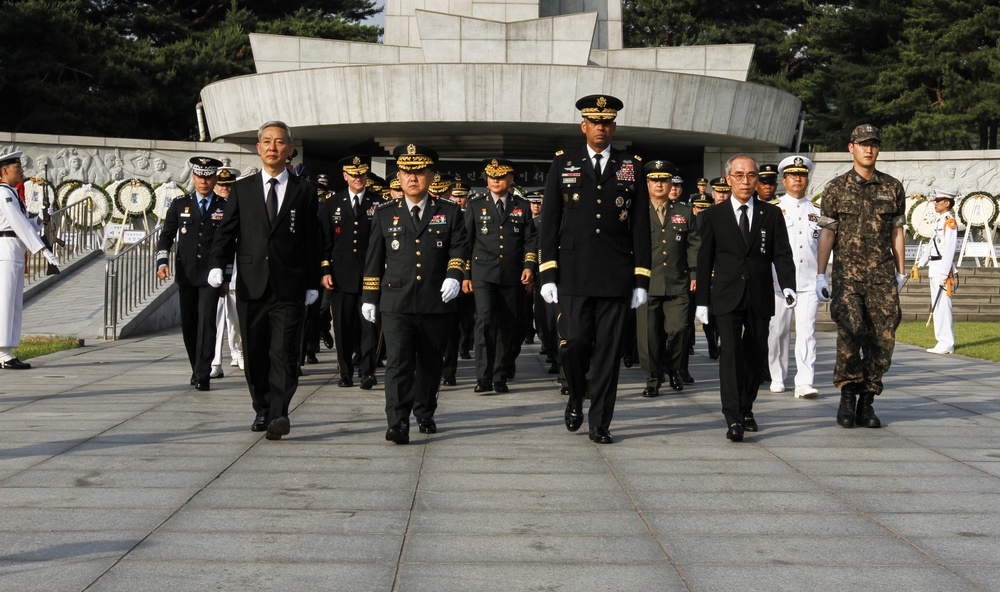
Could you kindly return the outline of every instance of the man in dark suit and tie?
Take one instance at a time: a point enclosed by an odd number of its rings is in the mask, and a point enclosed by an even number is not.
[[[704,324],[708,324],[708,306],[712,306],[721,343],[720,388],[723,411],[728,428],[727,438],[736,443],[743,440],[744,431],[759,431],[752,410],[767,359],[767,328],[774,311],[772,264],[789,308],[795,305],[795,268],[783,216],[778,208],[755,198],[754,193],[759,175],[758,163],[750,156],[742,154],[732,157],[726,164],[727,179],[732,189],[732,198],[702,212],[697,219],[701,242],[698,259],[696,296],[697,302],[696,317]]]
[[[212,269],[207,280],[217,287],[231,275],[231,268],[224,272],[236,255],[237,275],[237,310],[244,343],[245,371],[256,417],[251,427],[253,431],[267,431],[267,439],[278,440],[290,430],[288,411],[290,401],[297,387],[302,324],[306,306],[316,300],[321,282],[329,282],[329,277],[321,277],[321,243],[314,185],[289,173],[284,163],[294,150],[291,129],[282,121],[269,121],[259,128],[256,148],[262,162],[262,172],[234,182],[212,252]]]
[[[420,433],[437,433],[434,417],[442,374],[443,356],[455,307],[454,299],[459,293],[469,246],[461,211],[456,203],[428,195],[438,154],[429,148],[408,143],[394,149],[404,198],[384,203],[377,207],[373,218],[363,280],[362,315],[373,324],[376,319],[376,304],[381,313],[387,354],[387,363],[384,378],[388,429],[384,438],[397,444],[407,444],[409,440],[409,421],[411,413],[417,418]]]
[[[560,360],[568,382],[569,400],[563,417],[568,430],[576,432],[583,423],[582,402],[588,391],[592,400],[589,412],[590,439],[597,443],[614,443],[609,428],[614,412],[627,313],[646,302],[650,283],[651,235],[646,181],[640,158],[612,148],[611,142],[616,126],[615,119],[624,104],[610,95],[591,95],[576,101],[582,116],[581,129],[587,145],[568,152],[557,151],[547,176],[540,239],[541,295],[547,303],[558,303],[557,331],[561,339]]]
[[[191,383],[199,391],[210,391],[210,374],[215,351],[216,329],[216,312],[220,296],[219,286],[209,286],[208,277],[210,267],[209,258],[216,232],[223,218],[224,201],[214,191],[218,178],[218,169],[224,164],[215,158],[198,156],[189,159],[195,191],[173,200],[168,209],[157,244],[157,276],[161,281],[170,278],[169,251],[177,239],[176,272],[183,339],[192,370]]]
[[[361,388],[367,390],[376,385],[375,371],[376,363],[375,357],[379,326],[363,322],[360,311],[362,276],[370,235],[371,222],[376,204],[382,203],[381,194],[365,189],[370,167],[370,156],[358,154],[347,157],[338,161],[348,188],[335,194],[320,207],[320,224],[324,242],[323,273],[331,276],[332,282],[327,288],[331,307],[340,376],[339,387],[353,387],[353,359],[356,353],[361,376]]]

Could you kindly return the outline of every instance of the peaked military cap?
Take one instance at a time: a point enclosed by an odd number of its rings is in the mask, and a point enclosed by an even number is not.
[[[725,177],[719,177],[711,180],[711,184],[713,191],[724,192],[731,192],[732,189]]]
[[[16,151],[0,156],[0,167],[15,163],[20,161],[23,155],[23,151]]]
[[[325,187],[329,185],[329,176],[325,173],[321,173],[317,175],[316,183],[321,185]]]
[[[200,156],[196,156],[189,159],[189,162],[192,166],[192,170],[193,174],[202,177],[210,177],[214,176],[218,173],[218,169],[223,166],[222,161],[211,157]]]
[[[935,188],[933,194],[932,201],[936,202],[939,201],[947,200],[953,205],[955,202],[957,195],[956,193],[951,192],[943,190],[944,189]]]
[[[382,188],[386,187],[386,181],[381,177],[372,173],[369,173],[366,182],[366,187],[370,188],[374,191],[381,192]]]
[[[368,173],[370,169],[371,157],[367,155],[357,154],[340,159],[337,164],[345,172],[353,176],[359,176]]]
[[[456,180],[452,187],[452,197],[464,197],[468,195],[472,187],[467,183],[461,180]]]
[[[874,140],[880,143],[880,130],[876,127],[870,124],[861,124],[852,131],[850,143],[858,143],[870,140]]]
[[[696,185],[708,185],[708,181],[707,179],[702,177],[697,180]]]
[[[415,171],[434,166],[438,158],[438,153],[429,147],[413,144],[401,144],[394,149],[392,153],[396,160],[399,169],[405,171]]]
[[[759,177],[760,182],[767,184],[776,184],[777,180],[778,166],[774,164],[764,164],[760,166]]]
[[[575,104],[576,108],[580,110],[583,117],[594,122],[607,122],[612,121],[617,117],[618,111],[622,110],[624,106],[621,100],[610,95],[589,95],[579,99]]]
[[[218,169],[218,185],[226,186],[234,183],[241,174],[239,170],[233,167],[224,166]]]
[[[672,183],[676,185],[682,185],[683,183],[683,179],[680,175],[675,175],[672,179]]]
[[[486,175],[492,178],[501,178],[514,171],[514,163],[509,160],[503,159],[483,159]]]
[[[525,198],[528,202],[533,203],[541,203],[543,198],[543,190],[535,190],[529,192],[525,194]]]
[[[664,180],[671,181],[677,175],[678,171],[674,164],[665,160],[652,160],[643,165],[647,180]]]
[[[290,156],[286,158],[286,164],[291,164],[294,158],[298,157],[298,153],[297,148],[293,148],[293,151]]]
[[[706,196],[700,196],[691,203],[692,207],[697,207],[703,209],[713,206],[714,202]]]
[[[778,167],[779,172],[786,174],[809,174],[813,167],[813,162],[807,157],[799,155],[795,155],[784,158],[779,164]]]
[[[451,186],[454,180],[450,177],[439,174],[435,174],[434,178],[428,189],[433,193],[438,194],[446,192]]]

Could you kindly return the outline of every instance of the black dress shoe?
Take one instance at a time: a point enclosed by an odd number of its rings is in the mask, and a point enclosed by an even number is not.
[[[378,383],[376,378],[373,374],[369,374],[362,377],[360,384],[360,388],[364,390],[369,390],[373,388]]]
[[[752,413],[745,415],[743,424],[745,431],[750,432],[757,432],[759,428],[757,422],[756,422]]]
[[[687,369],[681,369],[679,373],[683,382],[687,384],[692,384],[696,381],[694,379]]]
[[[0,363],[0,369],[24,370],[31,368],[31,364],[22,361],[15,357]]]
[[[688,355],[695,355],[695,350],[694,346],[690,346],[688,349]]]
[[[727,439],[728,439],[734,442],[740,442],[743,440],[744,430],[744,426],[738,423],[734,423],[730,425],[726,435]]]
[[[652,398],[658,396],[658,387],[648,386],[643,390],[642,395],[643,397]]]
[[[708,354],[711,359],[718,359],[720,356],[719,349],[718,347],[714,347],[714,348],[710,346],[709,348],[709,352]]]
[[[679,392],[683,390],[683,382],[678,372],[672,371],[668,371],[669,379],[669,383],[672,389]]]
[[[257,415],[251,426],[251,431],[256,432],[264,432],[267,428],[267,416],[262,414],[263,415]]]
[[[569,394],[569,390],[568,386],[562,386],[560,389],[560,394],[564,396],[568,396]]]
[[[408,444],[409,440],[409,425],[407,421],[401,421],[394,426],[389,428],[386,433],[385,439],[400,445]]]
[[[342,377],[338,382],[338,387],[353,387],[353,380],[349,377]]]
[[[191,386],[195,386],[197,383],[198,382],[196,377],[192,375],[191,379],[190,380],[190,384]]]
[[[564,419],[566,427],[570,432],[577,432],[583,423],[584,416],[582,412],[582,405],[573,405],[572,396],[570,400],[567,404],[564,416]]]
[[[308,364],[317,364],[319,363],[317,358],[315,354],[310,354],[305,355],[305,363]]]
[[[499,381],[494,383],[493,384],[493,390],[498,393],[506,393],[510,391],[505,381]]]
[[[334,340],[333,336],[329,330],[323,330],[322,333],[322,339],[324,346],[328,349],[332,349],[334,345]]]
[[[630,368],[633,366],[634,362],[632,358],[631,354],[626,354],[623,358],[623,363],[626,368]]]
[[[594,428],[591,428],[589,436],[590,440],[599,444],[611,444],[614,442],[613,437],[609,430],[603,427],[598,427]]]
[[[288,417],[282,416],[268,422],[267,431],[265,438],[269,440],[280,440],[282,436],[287,435],[290,431],[290,423]]]
[[[455,378],[453,377],[447,377],[443,379],[443,384],[446,386],[456,386],[457,382]]]
[[[460,353],[460,359],[467,360],[473,359],[470,351],[466,350],[465,350],[461,352]]]
[[[197,381],[194,387],[197,391],[210,391],[210,384],[208,380],[203,381]]]
[[[431,434],[437,433],[437,427],[435,422],[433,418],[427,418],[423,419],[418,419],[418,428],[420,433]]]
[[[557,362],[552,362],[547,371],[548,374],[559,374],[560,370],[559,366]]]
[[[493,385],[488,382],[479,381],[474,389],[474,393],[482,393],[493,392],[494,388]]]

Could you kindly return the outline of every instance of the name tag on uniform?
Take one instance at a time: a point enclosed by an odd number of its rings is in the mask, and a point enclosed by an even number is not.
[[[186,211],[179,214],[179,217],[186,218],[190,217],[191,215],[191,213],[187,211]]]
[[[486,215],[482,215],[479,217],[479,221],[483,222],[483,223],[492,221],[492,216]]]
[[[891,201],[895,199],[893,195],[888,195],[878,194],[876,199],[883,201]]]
[[[387,228],[387,232],[392,233],[398,233],[403,232],[403,227],[399,226],[394,226]]]

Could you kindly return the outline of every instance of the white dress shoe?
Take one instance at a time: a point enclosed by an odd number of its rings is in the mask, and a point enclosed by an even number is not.
[[[238,357],[238,366],[240,370],[244,370],[244,356],[242,352],[239,352]]]
[[[770,392],[775,393],[781,393],[785,392],[785,388],[784,384],[780,382],[776,382],[772,381],[769,388]]]
[[[230,366],[233,367],[238,367],[239,363],[238,356],[234,356],[232,359]]]
[[[223,378],[224,376],[223,371],[221,365],[213,366],[210,374],[210,378],[216,379],[217,378]]]
[[[799,385],[795,387],[794,394],[795,398],[814,398],[818,396],[818,390],[811,385]]]
[[[926,350],[928,353],[939,354],[949,354],[953,353],[953,349],[949,349],[942,346],[939,344],[934,347],[935,348],[930,348]]]

